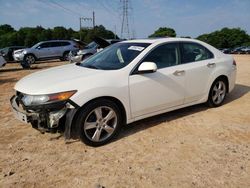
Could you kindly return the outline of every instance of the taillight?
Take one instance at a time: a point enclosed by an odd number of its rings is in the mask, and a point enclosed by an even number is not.
[[[237,61],[233,60],[233,65],[236,66],[236,62]]]

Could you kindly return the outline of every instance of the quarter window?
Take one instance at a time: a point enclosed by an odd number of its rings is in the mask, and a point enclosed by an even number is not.
[[[156,63],[158,69],[159,69],[172,66],[177,65],[179,64],[178,53],[178,46],[180,46],[176,43],[171,43],[167,44],[164,44],[156,48],[146,56],[146,58],[142,61],[147,62],[152,62]]]
[[[181,43],[182,50],[181,51],[181,57],[182,63],[188,63],[193,62],[200,61],[213,58],[214,57],[212,53],[208,49],[203,46],[199,44],[193,43]]]

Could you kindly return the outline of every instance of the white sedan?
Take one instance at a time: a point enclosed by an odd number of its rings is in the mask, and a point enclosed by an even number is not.
[[[212,107],[217,107],[222,104],[227,94],[234,88],[236,76],[236,63],[232,57],[203,42],[197,40],[180,38],[163,38],[159,39],[134,40],[117,43],[109,47],[80,63],[65,65],[34,73],[21,79],[15,86],[16,94],[10,99],[16,117],[21,121],[31,123],[33,127],[43,132],[52,132],[59,131],[64,132],[66,139],[76,135],[85,143],[92,146],[99,146],[108,142],[117,135],[122,126],[144,118],[200,103],[206,103]]]

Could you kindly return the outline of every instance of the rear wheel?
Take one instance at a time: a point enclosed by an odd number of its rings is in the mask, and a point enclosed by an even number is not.
[[[68,61],[69,59],[69,52],[64,52],[62,57],[59,59],[62,61]]]
[[[85,144],[92,146],[100,146],[105,144],[108,142],[118,134],[122,125],[122,116],[120,111],[117,105],[113,102],[109,100],[104,99],[100,99],[93,102],[84,107],[80,113],[77,120],[77,126],[80,138]]]
[[[209,97],[207,103],[210,107],[216,107],[221,106],[224,101],[225,97],[226,97],[227,89],[226,83],[225,80],[221,79],[216,80],[213,84],[210,90]]]

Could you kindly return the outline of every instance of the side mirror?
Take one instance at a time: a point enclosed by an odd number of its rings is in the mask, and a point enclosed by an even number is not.
[[[41,48],[41,46],[38,46],[37,49],[40,50]]]
[[[144,62],[139,66],[138,71],[138,73],[144,74],[145,73],[153,73],[157,71],[157,65],[153,62]]]

